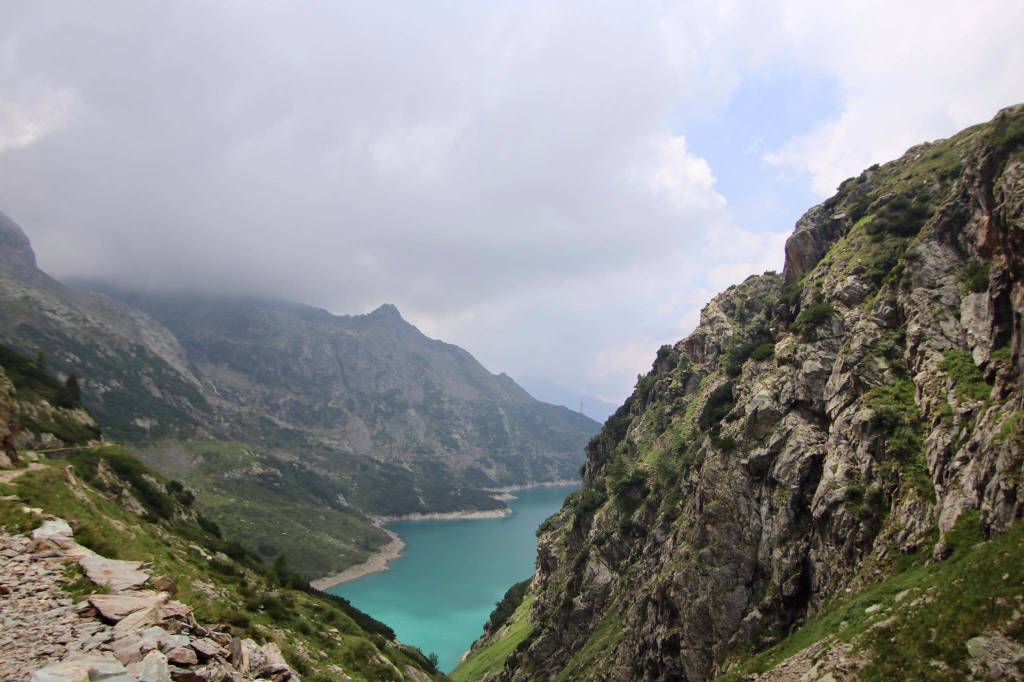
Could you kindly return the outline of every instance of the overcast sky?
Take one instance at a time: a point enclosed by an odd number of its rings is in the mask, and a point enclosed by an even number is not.
[[[389,301],[428,334],[463,345],[491,369],[620,402],[659,347],[690,332],[710,295],[752,273],[781,268],[783,240],[800,214],[865,166],[897,156],[919,141],[948,135],[1024,98],[1024,4],[1018,0],[979,2],[591,2],[193,2],[0,0],[0,208],[26,229],[46,270],[58,276],[97,277],[135,286],[260,293],[303,301],[340,313],[363,312]]]

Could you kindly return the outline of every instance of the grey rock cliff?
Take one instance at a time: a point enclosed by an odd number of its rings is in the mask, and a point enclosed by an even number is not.
[[[653,368],[589,447],[583,487],[542,530],[532,591],[534,631],[508,660],[500,679],[530,680],[554,678],[617,680],[711,680],[749,652],[762,650],[819,613],[828,599],[841,591],[854,591],[887,575],[901,555],[944,556],[946,535],[967,511],[978,512],[985,532],[998,535],[1018,522],[1024,508],[1024,440],[1021,417],[1021,345],[1024,332],[1024,107],[1015,107],[952,138],[913,148],[904,157],[844,182],[836,196],[805,214],[787,244],[785,273],[753,277],[710,301],[694,334],[659,352]]]

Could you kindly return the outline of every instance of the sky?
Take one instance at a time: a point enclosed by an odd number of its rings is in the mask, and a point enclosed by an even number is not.
[[[620,403],[661,346],[691,332],[711,295],[751,274],[782,269],[784,239],[799,216],[863,167],[897,157],[910,146],[991,118],[999,108],[1024,99],[1024,2],[945,2],[550,2],[289,2],[101,0],[93,3],[0,0],[0,207],[30,234],[42,267],[55,276],[103,279],[130,287],[267,295],[310,303],[338,313],[363,313],[389,301],[427,334],[460,344],[495,372],[507,372],[538,392],[564,392]]]

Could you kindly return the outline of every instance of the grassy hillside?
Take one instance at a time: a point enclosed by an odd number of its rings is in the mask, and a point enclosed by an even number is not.
[[[311,590],[282,563],[269,564],[262,561],[193,510],[190,493],[148,469],[123,448],[112,446],[85,450],[65,460],[47,462],[43,468],[29,471],[0,487],[0,494],[16,496],[30,505],[70,521],[80,543],[107,557],[149,562],[156,573],[171,578],[177,587],[177,599],[192,606],[201,621],[229,623],[235,635],[279,643],[289,663],[308,680],[337,680],[340,669],[356,680],[413,680],[407,668],[428,673],[434,679],[444,679],[418,650],[397,643],[390,629],[349,605],[345,600]],[[0,499],[0,525],[7,529],[28,530],[34,522],[20,511],[21,503]],[[60,471],[70,466],[74,477]],[[81,591],[89,587],[79,582]]]

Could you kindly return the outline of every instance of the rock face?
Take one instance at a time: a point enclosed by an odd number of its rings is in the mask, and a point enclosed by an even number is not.
[[[257,411],[291,430],[306,433],[323,446],[424,470],[439,467],[467,475],[468,481],[496,486],[576,478],[582,461],[582,447],[599,425],[577,412],[537,401],[506,375],[493,375],[464,349],[428,337],[403,319],[395,305],[383,305],[367,315],[337,316],[313,307],[273,300],[131,293],[104,287],[105,292],[161,322],[180,343],[189,364],[210,395],[238,410]]]
[[[819,613],[828,598],[886,576],[898,557],[915,552],[940,559],[947,553],[946,535],[966,512],[979,515],[984,532],[997,535],[1019,521],[1024,507],[1024,423],[1021,410],[1021,348],[1024,326],[1024,107],[1015,107],[952,138],[913,148],[902,158],[842,183],[837,195],[804,215],[786,248],[786,272],[753,277],[710,301],[694,334],[659,351],[651,371],[588,447],[583,488],[542,528],[532,594],[534,631],[499,673],[504,680],[569,679],[635,680],[708,680],[751,651],[762,650]],[[996,634],[971,649],[978,666],[993,671],[1013,657]]]

